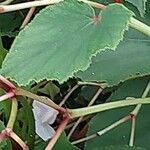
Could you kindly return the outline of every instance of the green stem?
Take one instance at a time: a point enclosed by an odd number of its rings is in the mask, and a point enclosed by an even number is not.
[[[9,128],[13,129],[13,126],[15,122],[17,114],[18,107],[18,103],[16,98],[12,98],[12,102],[11,111],[8,123],[7,124],[7,128]]]
[[[26,96],[27,97],[33,99],[31,100],[36,100],[42,103],[51,107],[60,111],[65,112],[65,109],[62,107],[61,107],[53,102],[52,100],[47,97],[39,96],[35,94],[20,88],[16,88],[15,94],[18,95]]]
[[[150,27],[147,25],[132,17],[131,16],[130,24],[129,22],[130,27],[131,27],[145,34],[145,35],[150,36]]]
[[[146,98],[139,98],[132,100],[122,100],[114,102],[104,103],[106,104],[100,104],[95,106],[87,107],[76,109],[67,109],[68,112],[71,118],[74,118],[82,116],[91,114],[95,113],[100,112],[111,109],[123,107],[134,105],[141,104],[150,104],[150,97]]]

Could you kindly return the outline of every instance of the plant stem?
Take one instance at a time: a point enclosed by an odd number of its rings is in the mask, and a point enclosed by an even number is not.
[[[97,137],[97,134],[93,134],[91,135],[86,137],[72,142],[71,144],[75,145],[76,144],[82,143],[83,142],[94,138]]]
[[[102,9],[106,8],[106,6],[102,4],[95,2],[87,0],[78,0],[79,2],[83,2],[93,7],[100,9]]]
[[[15,96],[16,95],[12,92],[9,92],[4,95],[0,96],[0,102],[4,100],[6,100]]]
[[[68,93],[64,98],[59,105],[60,106],[62,106],[70,96],[79,86],[77,83]]]
[[[6,128],[4,131],[4,133],[5,131],[8,136],[9,137],[10,137],[15,141],[21,146],[23,150],[29,150],[28,146],[27,146],[23,140],[15,133],[13,131],[11,128]]]
[[[128,115],[127,116],[117,121],[104,129],[103,129],[100,131],[96,133],[86,137],[73,142],[72,143],[72,144],[76,144],[89,140],[94,138],[98,136],[101,136],[111,130],[123,123],[129,120],[131,117],[132,116]]]
[[[132,121],[131,132],[130,137],[129,146],[133,146],[135,133],[136,118],[136,117],[138,114],[142,106],[142,104],[138,104],[132,112],[130,113],[132,117],[131,120]],[[142,98],[145,98],[148,94],[150,90],[150,80],[145,90],[144,91],[143,95],[142,93]]]
[[[124,107],[138,104],[150,104],[150,97],[146,98],[137,98],[133,100],[122,100],[114,102],[112,102],[101,104],[95,106],[87,107],[76,109],[67,109],[68,113],[69,113],[71,118],[74,118],[82,116],[91,114],[104,111],[106,110],[110,110],[111,109]]]
[[[150,27],[147,25],[132,17],[131,17],[129,25],[131,25],[129,26],[143,33],[148,36],[150,36]]]
[[[84,138],[80,139],[76,141],[72,142],[72,144],[76,144],[89,140],[98,136],[100,136],[106,133],[114,128],[127,121],[131,119],[132,119],[132,123],[131,132],[129,144],[131,146],[133,146],[134,141],[135,129],[135,122],[136,116],[139,111],[141,104],[140,104],[138,105],[137,105],[133,111],[128,115],[127,115],[116,122],[115,122],[109,126],[102,130],[94,134]],[[145,89],[143,94],[142,95],[143,98],[147,96],[150,90],[150,82],[149,82]]]
[[[133,146],[135,134],[135,126],[136,118],[133,114],[131,120],[132,120],[131,131],[130,137],[129,146]]]
[[[52,150],[52,149],[57,141],[61,134],[64,130],[69,120],[69,117],[68,117],[64,119],[61,123],[57,130],[55,135],[52,139],[47,146],[45,150]]]
[[[7,5],[13,2],[15,0],[6,0],[2,2],[1,1],[0,5]]]
[[[18,107],[18,103],[16,98],[12,98],[12,103],[10,115],[9,120],[7,124],[7,128],[9,128],[13,129],[13,126],[15,122],[17,114]]]
[[[8,80],[1,75],[0,76],[0,80],[5,84],[11,88],[15,88],[15,86]]]
[[[53,4],[59,3],[60,2],[64,0],[45,0],[37,1],[39,0],[35,1],[34,1],[17,4],[11,5],[0,5],[0,13],[8,12],[13,11],[24,9],[32,7],[41,6]]]
[[[83,116],[79,118],[72,128],[68,134],[67,138],[69,139],[79,124],[81,122],[83,118]],[[94,104],[95,101],[99,95],[103,90],[104,89],[100,87],[96,93],[95,95],[94,93],[94,97],[93,97],[88,105],[88,107]]]
[[[14,94],[19,95],[20,95],[28,97],[34,100],[36,100],[53,108],[57,110],[62,112],[66,112],[66,110],[53,102],[52,100],[46,97],[36,95],[36,94],[30,92],[20,88],[16,88],[16,93]]]
[[[86,85],[97,86],[102,88],[108,86],[108,84],[106,83],[102,83],[90,82],[86,82],[78,81],[78,85]]]
[[[20,28],[21,29],[25,27],[27,25],[31,18],[36,8],[37,7],[34,7],[30,8],[30,9],[23,22]]]

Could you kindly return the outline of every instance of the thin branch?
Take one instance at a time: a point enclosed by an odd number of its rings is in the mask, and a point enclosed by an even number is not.
[[[8,12],[13,11],[24,9],[38,6],[42,6],[46,5],[55,4],[60,2],[64,0],[45,0],[37,1],[39,0],[35,1],[34,1],[22,3],[11,5],[0,5],[0,13]]]
[[[15,0],[6,0],[2,2],[1,1],[0,5],[7,5],[13,2]]]
[[[73,109],[67,109],[68,112],[71,118],[74,118],[82,116],[91,114],[100,112],[112,109],[124,107],[140,104],[150,104],[150,97],[146,98],[136,98],[133,100],[121,100],[113,102],[110,102],[106,103],[93,106],[81,108]]]
[[[17,88],[8,80],[1,75],[0,76],[0,80],[5,84],[11,88],[15,88],[13,89]],[[1,8],[0,7],[0,9],[1,9]]]
[[[89,5],[99,9],[103,9],[107,7],[106,6],[102,4],[95,2],[87,0],[78,0],[79,2],[83,2]]]
[[[20,28],[21,29],[25,27],[27,25],[31,18],[36,8],[37,7],[34,7],[30,8],[30,9],[23,22]]]
[[[50,99],[47,97],[39,96],[35,94],[20,88],[16,88],[15,94],[18,95],[20,95],[28,97],[32,99],[32,100],[36,100],[53,108],[57,110],[62,112],[66,112],[66,110],[62,107],[56,104]]]
[[[14,140],[21,146],[23,150],[29,150],[28,146],[27,146],[23,140],[15,133],[14,133],[12,129],[8,128],[5,129],[9,137],[10,137]]]
[[[23,140],[22,139],[21,140],[19,136],[15,134],[11,128],[7,128],[1,132],[0,135],[0,142],[6,138],[8,138],[8,137],[13,139],[15,141],[21,146],[23,150],[29,150],[28,146],[27,146]]]
[[[77,122],[75,123],[68,134],[67,138],[70,139],[70,138],[75,130],[82,120],[83,119],[83,115],[82,117],[78,118]]]
[[[128,115],[127,115],[121,119],[114,123],[104,129],[100,131],[95,134],[89,136],[78,140],[73,142],[72,143],[72,144],[76,144],[89,140],[98,136],[100,136],[106,133],[114,128],[127,121],[131,119],[132,119],[132,123],[131,132],[129,144],[131,146],[133,146],[134,141],[135,129],[135,123],[136,119],[135,121],[136,118],[135,118],[140,109],[141,105],[140,103],[139,105],[137,105],[133,111]],[[142,98],[146,97],[148,94],[150,90],[150,82],[149,82],[144,91],[142,95]]]
[[[83,118],[83,116],[79,118],[70,131],[67,137],[69,138],[67,139],[69,139],[79,124],[82,120]],[[95,101],[101,92],[102,92],[103,88],[100,87],[96,93],[95,95],[94,93],[94,97],[93,97],[88,105],[88,107],[94,104]]]
[[[83,142],[94,138],[97,137],[97,134],[93,134],[91,135],[86,137],[78,140],[77,141],[73,141],[71,144],[75,145],[76,144],[82,143]]]
[[[129,23],[130,27],[131,27],[143,33],[148,36],[150,36],[150,27],[147,25],[132,17],[131,18]]]
[[[9,128],[13,129],[13,126],[15,122],[17,114],[18,107],[18,103],[16,98],[12,98],[12,103],[10,115],[9,120],[7,124],[7,128]]]
[[[70,128],[75,124],[77,120],[74,120],[74,122],[69,123],[65,129],[69,129]],[[81,121],[82,122],[91,118],[92,118],[93,115],[87,115],[89,116],[85,116]]]
[[[64,98],[59,105],[60,106],[62,106],[70,96],[79,86],[77,83],[67,94]]]
[[[100,83],[92,82],[88,82],[78,81],[78,85],[86,85],[97,86],[102,88],[108,86],[108,84],[106,83]]]
[[[134,142],[135,130],[136,121],[136,117],[138,114],[142,106],[142,104],[140,104],[136,106],[134,110],[130,113],[132,117],[131,119],[132,123],[131,127],[131,131],[129,143],[129,146],[133,146]],[[145,98],[148,94],[150,90],[150,80],[144,91],[142,95],[142,98]]]
[[[0,102],[6,100],[15,96],[15,93],[11,92],[10,92],[6,93],[6,94],[1,96],[0,98]]]
[[[61,134],[64,130],[69,120],[68,116],[66,119],[64,119],[58,128],[55,135],[52,139],[47,146],[45,150],[52,150],[52,149],[57,141]]]
[[[131,119],[132,123],[131,127],[131,131],[129,143],[129,146],[133,146],[134,142],[135,134],[135,128],[136,116],[132,115]]]
[[[150,82],[149,82],[144,91],[142,95],[142,98],[145,98],[148,94],[150,90]],[[132,114],[136,116],[137,116],[138,113],[142,105],[143,104],[140,104],[136,106],[136,108],[130,113]]]
[[[104,129],[103,129],[100,131],[94,134],[84,138],[80,139],[76,141],[72,142],[72,144],[76,144],[89,140],[94,138],[98,136],[101,136],[111,130],[115,128],[121,124],[129,120],[131,117],[132,116],[128,115],[127,116],[115,122],[109,126]]]
[[[94,104],[95,101],[103,90],[105,88],[103,87],[99,87],[99,88],[94,96],[91,100],[89,104],[88,103],[88,107]]]

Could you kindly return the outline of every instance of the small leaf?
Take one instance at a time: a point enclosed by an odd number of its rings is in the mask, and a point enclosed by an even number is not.
[[[89,65],[91,61],[91,57],[101,51],[107,48],[115,49],[118,44],[122,40],[124,31],[128,29],[128,25],[130,18],[134,14],[122,5],[110,4],[106,9],[102,10],[98,16],[96,16],[93,8],[86,4],[68,0],[52,6],[49,6],[42,10],[25,29],[20,32],[18,36],[15,40],[12,46],[10,51],[6,57],[3,64],[1,72],[5,77],[9,77],[14,80],[20,85],[24,85],[28,84],[31,80],[39,81],[46,78],[46,79],[57,80],[61,83],[66,80],[79,70],[86,70]]]
[[[42,88],[38,89],[38,92],[40,92],[50,96],[52,100],[53,100],[56,95],[60,92],[60,90],[54,83],[50,82],[48,83]]]
[[[6,35],[10,36],[14,36],[16,34],[12,33],[16,30],[15,29],[19,28],[19,27],[21,24],[24,18],[22,17],[20,12],[19,11],[17,12],[12,12],[0,14],[0,31],[2,36]]]
[[[146,4],[147,0],[125,0],[131,3],[138,8],[139,12],[140,12],[141,16],[144,16],[146,8]]]

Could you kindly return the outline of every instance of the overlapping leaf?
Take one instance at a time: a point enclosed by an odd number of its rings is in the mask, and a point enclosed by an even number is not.
[[[65,81],[65,80],[74,75],[72,74],[80,70],[86,70],[90,63],[91,57],[102,50],[106,48],[115,49],[121,39],[122,39],[124,31],[127,28],[129,20],[132,15],[133,14],[122,5],[117,5],[113,4],[109,6],[100,13],[99,16],[95,16],[94,10],[89,5],[75,1],[66,1],[55,5],[56,6],[49,6],[42,10],[26,28],[20,32],[18,36],[15,40],[12,46],[9,54],[7,55],[2,67],[1,73],[7,77],[9,77],[14,80],[20,85],[28,84],[32,80],[39,81],[46,78],[49,79],[55,79],[61,82]]]
[[[8,13],[0,14],[0,31],[2,36],[6,35],[13,36],[16,34],[12,32],[16,31],[15,30],[19,28],[24,18],[23,17],[20,12],[12,12]]]
[[[129,121],[122,124],[120,125],[115,128],[107,133],[94,139],[90,140],[86,142],[86,150],[95,149],[104,150],[103,146],[108,146],[110,145],[115,146],[128,144],[129,142],[130,137],[131,121]],[[102,113],[98,113],[90,122],[90,127],[88,133],[88,135],[99,131],[110,125],[116,121],[129,114],[135,107],[134,105],[133,107],[121,108],[113,110],[110,110]],[[110,98],[111,101],[122,99],[124,99],[128,97],[141,97],[147,85],[150,80],[150,76],[146,76],[144,77],[126,81]],[[149,116],[150,110],[150,106],[148,105],[144,105],[146,106],[142,106],[142,108],[137,117],[136,123],[135,138],[134,142],[136,146],[141,146],[147,149],[150,149],[150,145],[147,141],[150,137],[149,126],[150,120]],[[150,97],[150,91],[149,93],[148,97],[149,95]]]
[[[93,58],[91,66],[85,71],[83,72],[80,71],[77,75],[79,77],[84,80],[89,81],[87,80],[94,81],[92,80],[99,81],[104,80],[108,82],[110,84],[114,84],[119,83],[119,82],[128,78],[150,73],[150,45],[150,39],[147,37],[133,30],[134,31],[128,31],[128,32],[123,41],[118,46],[116,51],[112,51],[108,50],[103,52],[99,54],[95,57]]]
[[[145,16],[144,15],[146,8],[146,4],[147,0],[125,0],[131,3],[138,8],[139,12],[140,12],[141,16]]]

